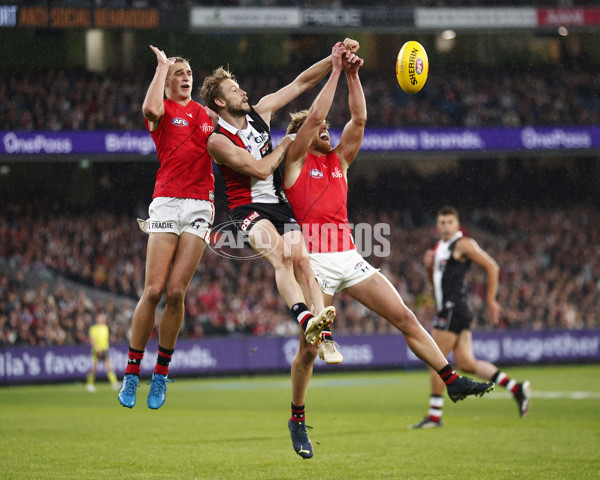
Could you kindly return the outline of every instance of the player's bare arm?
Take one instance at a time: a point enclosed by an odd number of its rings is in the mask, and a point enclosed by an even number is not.
[[[150,130],[154,131],[158,126],[160,119],[164,114],[164,109],[163,98],[166,78],[170,67],[174,62],[168,59],[163,51],[151,45],[150,47],[157,57],[157,67],[152,81],[147,91],[142,108],[144,116],[148,120]]]
[[[495,325],[499,322],[501,312],[501,308],[496,299],[499,282],[499,267],[496,261],[480,247],[473,238],[463,237],[457,241],[454,253],[458,256],[470,259],[483,268],[486,272],[488,282],[486,296],[486,301],[490,318]]]
[[[345,173],[360,149],[362,142],[367,119],[366,101],[358,73],[359,69],[363,64],[363,60],[355,55],[347,55],[342,64],[348,80],[349,95],[348,99],[351,118],[344,128],[338,145],[334,150],[338,156]]]
[[[284,181],[287,188],[291,187],[297,179],[301,171],[303,165],[306,159],[306,155],[312,142],[323,124],[332,104],[339,78],[343,69],[342,62],[347,52],[343,45],[339,44],[332,48],[332,72],[327,82],[314,101],[302,126],[298,131],[295,138],[286,155]]]
[[[297,76],[293,82],[287,85],[276,92],[265,96],[254,107],[255,110],[269,126],[272,114],[286,105],[304,92],[315,86],[318,82],[322,80],[332,67],[332,57],[328,56],[310,67]],[[338,42],[334,46],[342,46],[351,53],[357,52],[360,44],[355,40],[347,38],[342,42]]]
[[[257,160],[246,150],[235,145],[229,139],[223,135],[218,135],[212,134],[209,138],[207,143],[208,151],[211,156],[218,165],[225,165],[245,175],[262,180],[266,180],[277,168],[284,158],[287,150],[292,142],[292,138],[288,136],[284,137],[280,144],[268,155],[259,160]]]

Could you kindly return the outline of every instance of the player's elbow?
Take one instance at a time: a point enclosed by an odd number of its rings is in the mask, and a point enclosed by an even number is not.
[[[488,267],[488,275],[494,277],[498,277],[499,275],[500,270],[499,266],[496,262],[492,262]]]
[[[142,109],[144,117],[150,121],[155,121],[159,119],[161,115],[160,109],[154,105],[144,104],[142,107]]]
[[[352,115],[352,122],[355,124],[359,127],[364,129],[366,127],[367,117],[367,112],[365,111],[358,114],[356,114]]]
[[[312,109],[307,116],[304,123],[312,127],[317,127],[321,125],[325,119],[327,114],[326,110],[322,110],[317,107]]]

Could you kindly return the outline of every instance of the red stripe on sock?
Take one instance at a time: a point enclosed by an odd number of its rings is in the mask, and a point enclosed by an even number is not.
[[[126,374],[134,374],[139,376],[141,372],[141,365],[139,364],[135,365],[129,364],[126,366],[125,373]]]
[[[168,373],[169,368],[168,366],[164,366],[157,364],[155,366],[154,373],[164,375],[166,376]]]
[[[447,386],[453,383],[458,377],[458,376],[457,372],[453,369],[451,371],[445,372],[440,375],[440,376]]]

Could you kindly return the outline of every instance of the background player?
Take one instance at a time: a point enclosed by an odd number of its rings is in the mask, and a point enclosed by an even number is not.
[[[390,282],[358,254],[354,245],[347,214],[347,170],[360,149],[367,118],[366,103],[358,72],[364,61],[354,55],[335,58],[331,75],[309,110],[293,114],[287,133],[297,136],[286,154],[284,184],[285,193],[302,228],[310,253],[310,261],[322,291],[325,305],[330,305],[335,292],[343,291],[387,320],[402,332],[408,345],[417,356],[437,371],[442,383],[446,383],[449,396],[455,402],[469,395],[481,395],[494,387],[491,383],[477,383],[465,377],[460,377],[448,363],[431,337],[419,323]],[[306,432],[304,400],[317,350],[302,340],[294,361],[293,370],[300,377],[296,385],[303,387],[293,390],[292,416],[288,422],[294,450],[305,459],[313,456],[313,448]],[[332,104],[341,69],[345,70],[349,91],[348,100],[351,118],[344,128],[338,145],[332,150],[327,126],[325,119]]]
[[[499,268],[496,262],[471,238],[464,236],[460,230],[459,213],[454,207],[444,206],[437,213],[437,228],[440,238],[434,250],[427,250],[424,256],[424,263],[434,287],[434,291],[438,312],[433,324],[432,336],[445,356],[453,352],[457,367],[464,371],[494,382],[508,389],[513,395],[518,405],[520,417],[524,417],[529,412],[531,389],[529,380],[518,384],[490,362],[476,359],[473,355],[471,326],[473,315],[467,303],[465,277],[472,260],[486,270],[488,282],[486,301],[490,318],[495,325],[499,322],[501,308],[496,300],[499,278]],[[444,385],[431,370],[431,394],[428,415],[420,422],[410,428],[430,428],[443,426],[441,420],[444,400],[442,394]]]
[[[135,405],[141,364],[145,348],[154,327],[157,307],[166,289],[166,306],[160,320],[158,356],[151,382],[147,403],[149,408],[158,409],[165,403],[169,366],[184,316],[184,299],[186,291],[206,247],[214,217],[214,179],[211,159],[206,148],[207,137],[213,130],[213,123],[204,107],[191,99],[193,75],[188,61],[180,57],[167,58],[163,51],[151,46],[158,63],[154,77],[148,89],[142,106],[146,126],[155,143],[160,164],[157,174],[152,203],[149,207],[149,220],[140,222],[140,227],[149,234],[146,256],[145,288],[133,314],[130,346],[123,385],[118,397],[120,403],[129,409]]]
[[[107,373],[107,377],[112,386],[113,390],[119,389],[119,384],[111,363],[109,355],[109,329],[107,325],[107,319],[105,313],[98,313],[96,316],[96,323],[89,328],[89,341],[91,346],[92,366],[87,376],[87,380],[86,389],[90,392],[95,392],[95,379],[97,371],[97,364],[99,360],[103,362]]]

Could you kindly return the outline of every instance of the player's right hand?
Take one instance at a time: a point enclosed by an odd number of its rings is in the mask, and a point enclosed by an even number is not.
[[[169,66],[174,65],[175,62],[167,57],[164,51],[157,48],[152,45],[150,45],[150,47],[156,55],[157,57],[157,61],[159,65],[162,64],[167,65]]]

